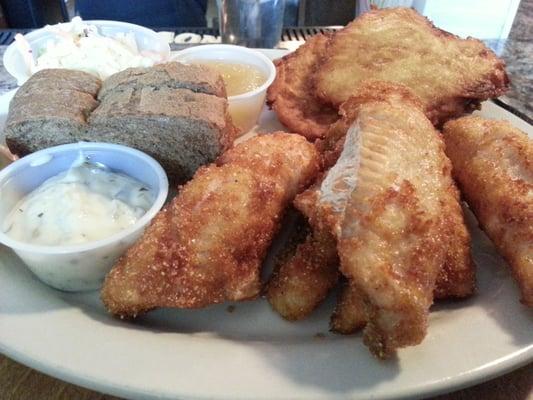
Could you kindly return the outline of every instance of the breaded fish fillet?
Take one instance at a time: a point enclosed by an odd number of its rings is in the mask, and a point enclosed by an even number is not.
[[[270,279],[267,291],[267,298],[274,310],[287,320],[300,320],[305,318],[324,300],[331,289],[336,285],[338,278],[338,258],[335,240],[326,230],[319,232],[310,232],[302,243],[297,246],[292,253],[285,255],[278,265],[276,271]],[[475,265],[472,259],[470,247],[470,236],[465,225],[462,210],[456,197],[452,196],[445,206],[449,210],[446,214],[451,230],[446,246],[446,255],[444,264],[438,274],[434,294],[435,299],[462,298],[472,295],[475,289]],[[332,331],[344,334],[354,333],[363,327],[366,323],[361,296],[353,285],[344,285],[330,323]],[[295,199],[296,205],[311,192],[307,191]],[[458,193],[454,185],[450,194]]]
[[[298,244],[279,261],[267,285],[266,296],[273,309],[286,319],[293,321],[305,318],[325,299],[330,290],[337,283],[339,275],[338,268],[339,262],[336,247],[336,241],[329,231],[316,229],[303,237],[303,241]]]
[[[410,8],[390,8],[371,11],[360,16],[332,37],[323,56],[323,62],[316,70],[314,80],[317,96],[337,107],[355,93],[363,82],[378,80],[403,84],[410,88],[422,99],[427,117],[436,125],[477,108],[480,101],[503,94],[507,89],[508,81],[503,62],[480,41],[472,38],[463,39],[434,27],[431,22]]]
[[[289,54],[282,58],[275,61],[277,76],[267,92],[267,102],[275,111],[280,121],[289,128],[290,132],[296,132],[304,136],[311,141],[324,136],[330,124],[338,119],[336,109],[317,99],[313,92],[312,82],[310,78],[316,67],[320,58],[324,54],[330,35],[317,34],[308,40],[294,52]]]
[[[447,225],[450,229],[446,244],[446,255],[444,264],[438,276],[434,295],[436,299],[463,298],[470,296],[475,292],[476,284],[476,280],[475,273],[476,267],[471,254],[471,237],[465,223],[464,214],[460,202],[459,192],[454,182],[450,181],[449,188],[445,194],[444,205],[444,215]],[[450,170],[446,172],[450,175]]]
[[[318,202],[317,183],[315,185],[296,197],[294,204],[309,220],[313,231],[305,241],[281,261],[275,274],[271,279],[267,297],[273,308],[285,318],[291,320],[298,320],[307,317],[322,301],[337,282],[335,273],[338,262],[335,240],[327,239],[328,231],[323,220],[315,214]],[[444,264],[438,274],[434,295],[436,299],[451,298],[461,298],[471,295],[475,289],[475,266],[471,257],[470,236],[465,225],[463,213],[459,203],[458,191],[452,180],[448,179],[450,186],[444,193],[444,215],[451,230],[446,243],[446,256]],[[356,120],[360,103],[371,101],[384,101],[409,102],[421,107],[419,102],[407,88],[376,82],[365,86],[361,97],[355,98],[340,107],[342,119],[331,127],[326,138],[319,146],[326,154],[326,165],[331,166],[335,164],[343,147],[346,130]],[[355,288],[345,284],[347,294],[341,293],[338,304],[331,321],[332,330],[342,333],[352,333],[363,326],[362,317],[363,311],[355,308],[361,305],[361,301],[355,301]]]
[[[471,253],[471,239],[464,220],[464,215],[460,203],[459,191],[452,179],[447,179],[448,187],[444,194],[444,216],[451,231],[447,240],[447,246],[445,263],[438,276],[434,295],[438,299],[467,297],[473,294],[475,290],[475,266]],[[363,84],[359,90],[358,95],[354,96],[340,107],[341,120],[331,126],[324,142],[318,146],[328,159],[325,163],[339,157],[339,152],[344,148],[344,136],[349,126],[357,119],[360,104],[376,101],[386,101],[394,103],[409,103],[419,108],[423,108],[422,104],[409,88],[399,85],[394,85],[378,81]],[[296,198],[305,196],[305,192]],[[451,171],[444,172],[449,176]]]
[[[367,322],[364,332],[365,342],[378,357],[388,357],[398,348],[419,343],[425,337],[428,316],[438,275],[446,258],[446,242],[451,230],[445,216],[445,201],[449,200],[449,189],[452,184],[450,163],[444,153],[444,144],[416,101],[410,101],[407,95],[393,95],[394,87],[390,88],[391,97],[360,102],[359,98],[351,98],[348,106],[357,116],[346,135],[343,149],[335,165],[330,169],[317,194],[317,214],[331,226],[336,237],[341,271],[362,297]]]
[[[449,229],[447,239],[445,244],[446,252],[444,263],[438,274],[434,292],[434,299],[464,298],[472,295],[475,290],[475,266],[471,253],[471,238],[464,221],[464,216],[459,202],[458,191],[454,184],[450,181],[452,185],[444,195],[444,218]],[[364,304],[360,293],[354,285],[345,285],[340,295],[330,322],[331,330],[343,334],[355,333],[366,325],[366,317],[364,313]]]
[[[225,152],[216,163],[199,169],[192,180],[182,187],[177,197],[159,213],[139,241],[120,259],[106,278],[101,294],[104,304],[111,313],[122,316],[133,316],[157,307],[197,308],[228,300],[241,300],[256,297],[260,290],[260,267],[266,252],[278,228],[285,209],[297,193],[309,185],[318,173],[318,155],[314,147],[298,134],[276,133],[252,138]]]
[[[330,329],[334,332],[342,334],[352,334],[364,328],[367,322],[367,316],[365,312],[365,303],[361,291],[354,285],[345,282],[338,297],[336,306],[330,320]]]
[[[505,121],[488,120],[475,116],[471,116],[448,122],[444,127],[444,136],[446,144],[446,152],[453,164],[453,172],[463,195],[476,216],[480,225],[494,243],[511,267],[522,293],[522,303],[533,308],[533,142],[528,136]]]

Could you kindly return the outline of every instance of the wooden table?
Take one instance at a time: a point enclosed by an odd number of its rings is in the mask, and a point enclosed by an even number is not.
[[[0,400],[115,400],[119,400],[116,397],[105,395],[57,380],[13,361],[4,356],[0,355]],[[501,377],[479,385],[449,394],[431,398],[435,400],[468,400],[472,399],[489,400],[533,400],[533,395],[533,363]]]

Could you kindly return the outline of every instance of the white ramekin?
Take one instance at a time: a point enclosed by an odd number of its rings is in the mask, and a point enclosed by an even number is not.
[[[168,179],[162,167],[151,157],[137,150],[124,146],[105,143],[90,143],[83,142],[52,147],[33,153],[14,162],[0,171],[0,222],[4,220],[21,198],[38,187],[46,180],[69,168],[81,153],[92,161],[104,164],[116,172],[121,172],[142,182],[150,187],[156,195],[153,205],[134,225],[107,238],[78,245],[48,246],[29,244],[12,239],[0,230],[0,243],[11,248],[40,280],[49,285],[60,290],[75,291],[92,290],[100,287],[107,273],[116,261],[141,235],[147,225],[162,207],[166,200],[168,192]]]
[[[248,64],[257,68],[264,73],[267,78],[265,82],[255,90],[238,95],[228,97],[229,107],[229,111],[233,121],[242,134],[247,132],[254,127],[257,122],[263,108],[267,88],[271,85],[275,78],[276,74],[276,69],[272,61],[259,51],[240,46],[220,44],[214,44],[210,45],[201,45],[193,47],[177,52],[173,57],[174,60],[188,64],[196,62],[215,61],[224,61],[230,63]]]

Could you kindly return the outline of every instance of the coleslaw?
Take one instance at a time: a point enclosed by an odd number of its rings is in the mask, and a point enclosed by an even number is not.
[[[80,17],[74,17],[70,23],[57,24],[52,26],[48,25],[44,29],[53,34],[53,39],[47,42],[45,46],[39,50],[37,55],[33,54],[31,47],[23,35],[18,34],[15,38],[18,48],[22,53],[27,67],[31,74],[43,69],[54,68],[62,68],[80,70],[104,79],[115,73],[131,67],[149,67],[163,61],[160,54],[144,51],[139,51],[134,34],[130,32],[116,34],[112,37],[102,35],[96,26],[84,23]]]

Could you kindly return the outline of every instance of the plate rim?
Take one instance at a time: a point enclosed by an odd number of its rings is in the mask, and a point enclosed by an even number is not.
[[[214,399],[210,396],[201,396],[183,393],[178,393],[168,396],[163,393],[148,392],[144,389],[140,390],[101,382],[80,376],[57,367],[47,367],[46,363],[35,359],[26,358],[24,354],[16,351],[4,351],[5,347],[0,343],[0,353],[24,365],[56,379],[94,391],[127,399],[138,400],[171,400],[179,398],[183,400],[205,400]],[[533,362],[533,345],[523,351],[517,356],[507,357],[506,359],[461,375],[459,379],[455,377],[442,379],[437,383],[427,384],[418,393],[403,393],[398,396],[393,395],[381,397],[379,399],[386,400],[419,399],[441,395],[477,385],[491,380],[523,367]],[[346,395],[338,395],[324,394],[317,397],[304,396],[306,399],[319,400],[344,399],[351,398]],[[222,395],[216,398],[220,400],[234,400],[235,398]],[[281,399],[303,399],[304,397],[291,395]],[[375,398],[370,395],[366,397],[356,397],[360,400]],[[256,399],[267,399],[270,397],[259,397]],[[455,382],[449,385],[449,381]]]

